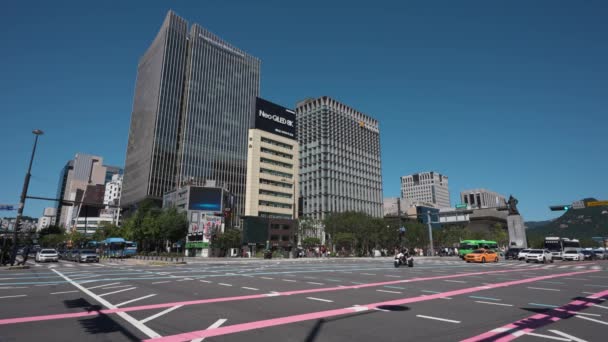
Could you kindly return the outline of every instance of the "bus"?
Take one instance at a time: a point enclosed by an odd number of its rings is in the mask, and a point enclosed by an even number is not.
[[[461,240],[459,246],[459,257],[463,260],[465,255],[471,253],[475,250],[481,248],[494,250],[494,251],[498,252],[498,245],[496,241],[486,240]]]
[[[552,253],[553,259],[562,259],[562,255],[564,251],[571,249],[575,249],[577,250],[581,248],[580,242],[578,239],[574,239],[555,237],[545,237],[544,248],[549,250]]]
[[[99,242],[100,247],[102,250],[101,254],[108,257],[129,257],[135,255],[137,251],[137,243],[133,241],[129,241],[122,238],[117,237],[113,237]]]

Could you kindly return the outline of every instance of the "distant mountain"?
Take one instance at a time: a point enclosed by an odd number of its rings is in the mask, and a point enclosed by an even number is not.
[[[527,229],[533,229],[544,226],[553,221],[551,220],[547,220],[545,221],[531,221],[525,222],[525,225]]]
[[[526,223],[529,229],[527,232],[530,238],[535,238],[549,236],[556,236],[589,240],[593,237],[601,236],[608,237],[608,206],[600,206],[598,207],[588,207],[576,210],[571,209],[565,212],[559,218],[539,224],[543,222],[532,222]],[[596,201],[592,197],[582,200],[586,203],[590,201]]]

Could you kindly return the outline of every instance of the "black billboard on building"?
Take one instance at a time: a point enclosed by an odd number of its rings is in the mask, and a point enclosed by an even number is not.
[[[189,195],[189,210],[210,211],[222,212],[222,188],[191,187]]]
[[[254,124],[254,128],[259,129],[291,139],[296,139],[296,122],[295,113],[291,110],[260,98],[256,98],[256,108]]]

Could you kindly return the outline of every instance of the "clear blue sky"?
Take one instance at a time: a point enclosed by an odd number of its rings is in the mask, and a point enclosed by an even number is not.
[[[261,94],[265,98],[292,108],[302,98],[329,95],[380,120],[385,197],[399,195],[399,176],[431,169],[449,176],[452,203],[457,202],[460,190],[482,187],[519,198],[520,210],[527,221],[557,216],[548,211],[548,205],[566,203],[588,196],[608,199],[608,19],[608,2],[602,1],[335,1],[19,1],[4,2],[0,15],[0,98],[1,132],[0,203],[17,203],[33,140],[32,128],[44,129],[32,173],[30,195],[55,196],[60,168],[78,152],[102,155],[108,165],[124,165],[137,62],[158,31],[168,9],[172,8],[191,23],[196,22],[262,60]],[[29,200],[24,213],[39,217],[44,207],[53,204]]]

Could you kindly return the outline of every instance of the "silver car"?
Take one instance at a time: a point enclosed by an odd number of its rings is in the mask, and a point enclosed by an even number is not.
[[[584,255],[578,251],[576,250],[567,250],[562,254],[564,262],[565,261],[583,261],[584,259]]]
[[[531,249],[522,249],[518,254],[517,259],[521,261],[521,260],[525,260],[528,253],[529,251],[530,253]]]
[[[36,262],[45,262],[49,261],[54,262],[58,262],[59,257],[57,251],[53,249],[42,249],[36,254],[35,259]]]

